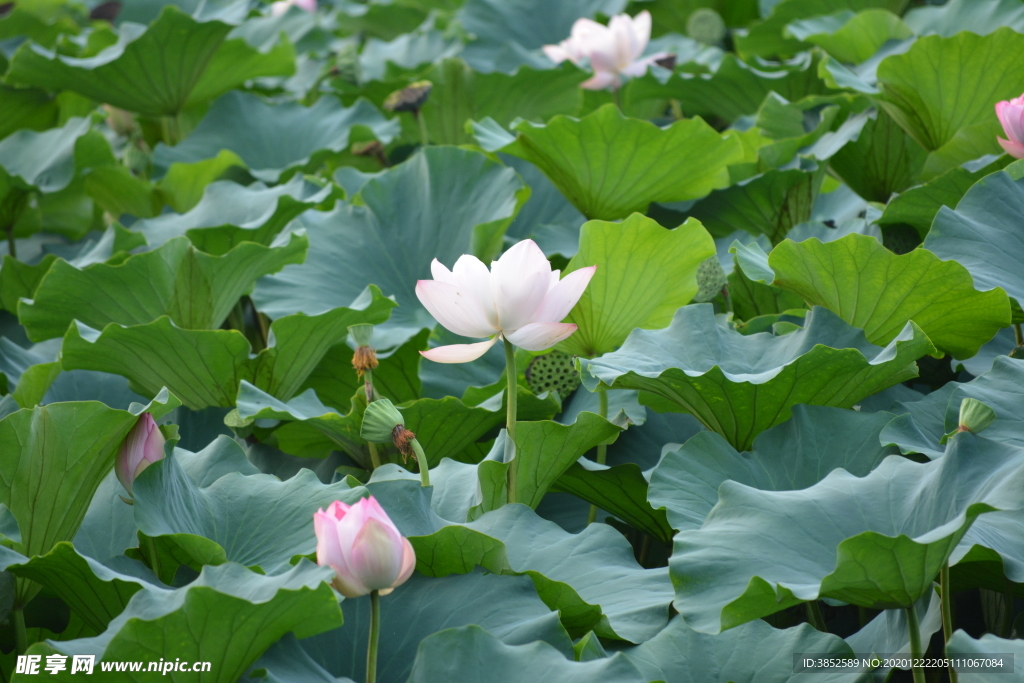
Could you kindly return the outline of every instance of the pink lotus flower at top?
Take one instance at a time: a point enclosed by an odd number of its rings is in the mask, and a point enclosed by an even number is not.
[[[166,440],[150,413],[143,413],[126,437],[120,448],[115,461],[115,474],[119,481],[128,493],[131,494],[133,484],[138,475],[150,465],[164,458],[164,445]]]
[[[314,515],[314,527],[317,540],[317,563],[321,566],[329,566],[337,573],[332,585],[346,597],[353,598],[368,594],[375,590],[384,596],[410,578],[416,563],[415,553],[408,540],[404,538],[374,497],[370,496],[350,506],[340,501],[331,502],[326,511],[319,509]]]
[[[570,37],[556,45],[543,46],[544,53],[556,64],[568,60],[579,66],[585,57],[596,75],[581,84],[582,88],[597,90],[608,88],[618,89],[622,84],[622,76],[643,76],[651,64],[666,57],[670,53],[659,53],[640,59],[650,39],[651,27],[651,14],[645,9],[634,17],[624,14],[613,16],[607,27],[587,18],[579,18],[572,27]]]
[[[998,138],[998,141],[1006,153],[1018,159],[1024,158],[1024,94],[1013,99],[996,103],[995,108],[997,116],[1008,139]]]
[[[279,16],[287,12],[290,7],[295,6],[310,13],[314,13],[317,8],[317,0],[280,0],[271,4],[270,12],[271,16]]]
[[[468,362],[480,358],[500,337],[528,351],[539,351],[549,348],[574,333],[578,326],[562,322],[582,295],[596,270],[596,266],[582,268],[560,279],[560,270],[552,270],[541,249],[531,240],[523,240],[512,247],[491,265],[490,271],[476,256],[462,255],[450,271],[435,258],[431,265],[434,280],[419,280],[416,286],[417,297],[435,319],[451,332],[468,337],[491,337],[485,342],[443,346],[420,352],[425,358],[442,363]]]

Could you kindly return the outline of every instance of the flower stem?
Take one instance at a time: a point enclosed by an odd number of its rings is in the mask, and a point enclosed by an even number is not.
[[[154,573],[159,578],[160,574],[160,570],[158,556],[155,544],[153,538],[147,536],[147,548],[149,556],[151,568]]]
[[[813,600],[805,603],[809,621],[813,627],[821,632],[826,633],[828,632],[824,618],[817,600]]]
[[[618,88],[612,88],[611,92],[613,101],[617,108],[622,112],[622,107],[620,95]]]
[[[950,581],[950,572],[948,562],[942,566],[940,572],[941,616],[944,640],[944,644],[947,644],[952,636],[952,623],[951,604]],[[950,665],[949,670],[949,675],[950,683],[958,683],[958,674],[954,667]]]
[[[413,114],[418,124],[421,142],[422,147],[429,146],[429,137],[424,116],[423,116],[421,111],[417,110]]]
[[[24,610],[22,606],[15,606],[12,610],[13,619],[15,630],[16,650],[18,654],[24,654],[28,647],[28,640],[26,626],[24,616]]]
[[[367,368],[363,371],[365,395],[366,395],[367,404],[372,403],[374,394],[372,379],[372,369]],[[370,456],[372,469],[376,469],[380,467],[381,463],[377,448],[375,443],[369,442],[367,443]]]
[[[912,664],[913,679],[914,683],[926,683],[926,680],[923,667],[918,664],[923,655],[919,623],[914,605],[911,605],[905,609],[910,637],[910,644]]]
[[[13,220],[11,224],[7,229],[8,254],[10,255],[12,259],[16,259],[17,255],[16,240],[14,232],[15,226]]]
[[[417,462],[419,466],[421,482],[421,486],[425,487],[430,486],[429,465],[425,454],[417,439],[412,439],[410,444],[416,455]]]
[[[599,407],[598,412],[599,416],[607,419],[608,415],[608,399],[607,390],[598,390]],[[606,464],[607,452],[607,444],[602,443],[597,446],[596,462],[602,465]],[[596,504],[591,504],[588,515],[588,525],[594,523],[597,517],[598,511]]]
[[[507,381],[507,409],[506,440],[504,454],[504,462],[508,464],[507,487],[507,503],[516,503],[517,468],[516,449],[515,439],[516,435],[517,403],[517,376],[514,346],[507,340],[503,340],[505,352]]]
[[[1024,346],[1024,329],[1023,331],[1021,323],[1014,324],[1015,341],[1017,346]]]
[[[370,628],[367,654],[366,677],[366,683],[376,683],[377,656],[380,626],[380,613],[379,594],[376,589],[370,592],[371,608]]]

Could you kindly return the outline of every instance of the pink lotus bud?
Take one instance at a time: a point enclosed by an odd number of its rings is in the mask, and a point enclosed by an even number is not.
[[[377,501],[371,496],[350,506],[336,500],[325,511],[321,509],[314,514],[314,524],[317,541],[317,561],[320,566],[329,566],[337,573],[332,584],[344,597],[352,598],[368,594],[375,589],[384,596],[409,578],[416,564],[415,552],[408,540],[404,538]]]
[[[166,440],[150,413],[143,413],[139,418],[136,424],[128,434],[121,446],[115,461],[115,473],[118,479],[127,492],[131,495],[133,483],[137,477],[146,467],[164,458],[164,445]]]
[[[423,305],[440,324],[456,334],[469,337],[492,337],[485,342],[444,346],[421,352],[423,356],[436,362],[453,363],[469,362],[483,355],[501,337],[521,348],[532,351],[546,350],[576,332],[577,325],[562,322],[582,296],[595,271],[596,266],[582,268],[560,279],[560,271],[551,269],[550,264],[539,247],[531,240],[523,240],[512,247],[488,268],[473,255],[462,255],[450,271],[436,259],[430,264],[434,280],[419,280],[415,292]]]
[[[998,141],[1006,153],[1018,159],[1024,159],[1024,94],[1016,98],[996,103],[995,108],[997,116],[1008,139],[998,138]]]
[[[317,7],[317,0],[280,0],[271,4],[271,16],[279,16],[284,14],[291,6],[296,6],[305,11],[312,13],[316,11]]]

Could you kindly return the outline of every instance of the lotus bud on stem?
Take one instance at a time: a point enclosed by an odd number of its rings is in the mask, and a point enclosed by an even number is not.
[[[351,362],[358,376],[363,379],[366,399],[368,405],[374,401],[374,392],[372,376],[373,370],[377,368],[379,363],[374,349],[369,345],[372,340],[373,326],[368,324],[359,324],[348,327],[349,331],[357,345]],[[369,440],[367,443],[373,469],[380,467],[381,463],[375,442]]]
[[[389,399],[379,399],[368,405],[364,414],[360,434],[365,441],[380,443],[390,440],[403,457],[403,461],[411,457],[415,459],[419,465],[421,484],[425,487],[430,485],[428,460],[414,433],[405,427],[402,415]]]

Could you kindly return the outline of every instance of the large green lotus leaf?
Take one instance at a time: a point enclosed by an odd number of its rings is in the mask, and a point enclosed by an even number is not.
[[[645,212],[651,202],[672,202],[698,198],[729,184],[727,165],[742,160],[742,146],[736,138],[721,135],[700,119],[682,119],[662,129],[649,122],[626,118],[615,105],[606,105],[582,119],[559,116],[543,125],[524,121],[515,124],[516,138],[503,141],[501,151],[526,159],[537,166],[588,219],[612,220],[624,218],[634,212]],[[485,142],[484,148],[499,149]]]
[[[1024,555],[1020,542],[1021,534],[1024,530],[1024,512],[1018,511],[994,512],[980,516],[970,528],[950,557],[951,579],[959,589],[982,587],[1001,592],[1011,591],[1021,595],[1024,582]],[[1010,586],[1007,582],[1011,582],[1017,586]]]
[[[272,105],[254,95],[233,91],[219,98],[196,128],[184,141],[171,148],[159,143],[154,151],[154,164],[158,167],[168,167],[174,163],[190,164],[215,157],[222,150],[229,150],[241,159],[255,177],[267,182],[275,182],[289,169],[315,164],[329,152],[339,152],[347,148],[351,137],[358,129],[385,143],[390,142],[399,131],[398,121],[386,119],[374,106],[364,100],[359,100],[351,107],[345,108],[335,96],[324,96],[309,108],[294,102]]]
[[[233,26],[216,19],[196,20],[172,6],[167,6],[149,27],[131,23],[121,24],[117,42],[92,56],[83,58],[63,56],[33,44],[24,44],[12,59],[8,76],[9,82],[35,86],[50,90],[72,90],[92,99],[148,116],[177,115],[190,106],[207,101],[258,76],[289,75],[294,72],[294,51],[287,39],[268,50],[259,50],[240,37],[228,38]]]
[[[1007,155],[1003,155],[994,161],[974,170],[962,167],[953,168],[921,185],[915,186],[890,199],[878,221],[881,226],[906,224],[914,228],[922,238],[926,236],[938,211],[944,206],[954,208],[973,185],[984,177],[1005,167],[1015,160]]]
[[[851,325],[863,329],[868,340],[876,344],[888,344],[912,320],[923,330],[938,349],[959,358],[970,357],[999,330],[1011,323],[1010,301],[1003,290],[977,291],[969,270],[954,260],[942,260],[928,249],[916,249],[904,255],[894,254],[873,237],[852,234],[828,243],[813,239],[797,243],[787,240],[775,247],[767,259],[775,274],[774,285],[798,294],[810,305],[825,306]],[[948,248],[943,257],[951,259],[955,256]],[[959,244],[957,254],[964,252]]]
[[[863,334],[826,309],[812,308],[802,329],[778,337],[766,332],[747,336],[716,323],[712,305],[702,304],[681,308],[668,328],[655,331],[635,330],[619,351],[591,360],[581,359],[583,381],[592,390],[600,384],[610,387],[641,390],[641,402],[663,411],[690,412],[708,428],[719,433],[735,448],[747,451],[758,433],[789,418],[792,406],[800,403],[850,408],[869,395],[917,375],[916,359],[935,350],[919,327],[912,322],[884,349],[868,343]]]
[[[8,454],[0,464],[0,502],[9,512],[8,518],[16,524],[16,539],[9,528],[3,532],[10,540],[9,547],[27,557],[47,554],[57,543],[73,539],[100,482],[113,466],[114,457],[124,438],[143,412],[149,412],[157,419],[180,403],[164,390],[148,407],[137,406],[133,412],[112,409],[99,402],[71,402],[20,410],[0,419],[0,450]],[[20,580],[15,599],[23,606],[38,590],[39,586]]]
[[[422,642],[412,667],[409,683],[441,683],[454,680],[466,683],[530,683],[543,680],[557,680],[566,683],[590,683],[594,681],[605,681],[611,683],[646,683],[647,679],[623,654],[617,654],[610,658],[579,662],[567,658],[551,645],[541,642],[519,645],[507,645],[480,627],[471,625],[439,631]]]
[[[579,230],[586,219],[533,164],[513,156],[503,154],[499,157],[507,165],[516,170],[531,190],[531,196],[509,227],[506,236],[517,240],[532,238],[547,255],[558,253],[570,258],[578,251]]]
[[[421,487],[416,480],[371,482],[368,487],[416,549],[418,572],[431,576],[469,573],[478,565],[493,573],[530,575],[541,597],[550,608],[560,610],[562,622],[571,633],[580,636],[592,629],[604,637],[640,642],[647,640],[667,624],[671,589],[665,569],[644,570],[636,563],[630,543],[613,528],[603,524],[592,524],[579,534],[570,534],[524,505],[506,505],[464,525],[444,521],[430,510],[430,489]]]
[[[676,449],[667,451],[650,476],[649,500],[654,507],[666,509],[672,527],[679,530],[700,528],[708,514],[719,500],[718,491],[723,481],[730,480],[761,490],[775,491],[798,490],[813,486],[835,469],[842,468],[855,476],[865,476],[896,449],[880,445],[879,433],[894,417],[886,412],[867,413],[821,406],[800,405],[793,407],[793,418],[761,433],[754,439],[752,451],[740,453],[715,432],[701,432]]]
[[[637,528],[666,543],[670,542],[673,532],[664,510],[653,508],[648,501],[648,482],[639,466],[633,463],[627,463],[606,468],[583,457],[557,479],[551,491],[568,492],[610,513]]]
[[[239,679],[239,683],[355,683],[349,678],[337,678],[329,673],[308,655],[292,634],[288,634],[265,651],[253,664],[243,678]]]
[[[334,571],[303,561],[288,572],[266,577],[235,563],[204,568],[200,576],[184,587],[173,589],[152,587],[138,592],[125,609],[98,637],[66,641],[49,641],[31,646],[32,653],[92,654],[97,657],[96,672],[100,672],[100,662],[176,660],[211,662],[210,670],[190,678],[200,682],[234,683],[265,649],[289,632],[303,638],[337,627],[342,623],[342,614],[335,594],[327,584]],[[151,679],[152,673],[103,672],[104,680],[134,683]],[[76,681],[68,668],[55,680]]]
[[[664,630],[646,643],[623,650],[622,654],[642,672],[645,680],[671,681],[675,683],[773,683],[777,681],[801,680],[802,676],[793,676],[793,653],[817,653],[844,656],[852,655],[853,651],[840,637],[818,631],[806,623],[787,629],[777,629],[760,620],[739,626],[724,633],[712,635],[695,631],[688,627],[680,616],[676,616]],[[850,683],[864,681],[862,673],[816,672],[812,674],[816,680]]]
[[[786,33],[786,26],[797,20],[828,15],[844,9],[854,12],[871,9],[885,9],[900,15],[907,5],[909,0],[782,0],[770,4],[771,12],[764,21],[752,24],[744,34],[737,35],[735,39],[737,53],[745,58],[756,57],[789,57],[810,46],[795,39]]]
[[[261,183],[244,186],[227,180],[214,182],[207,186],[199,203],[183,214],[169,213],[154,218],[136,221],[132,226],[133,231],[141,233],[151,247],[156,247],[171,239],[185,234],[199,250],[221,256],[244,240],[269,245],[277,234],[295,217],[323,202],[332,202],[334,191],[330,185],[323,187],[295,176],[289,182],[268,188]]]
[[[730,123],[743,116],[755,114],[769,93],[773,92],[789,101],[797,101],[808,95],[825,94],[829,90],[817,75],[817,60],[809,52],[783,64],[760,64],[751,66],[731,53],[726,53],[710,63],[711,73],[703,73],[704,69],[696,68],[694,73],[675,71],[664,83],[653,74],[629,81],[623,88],[623,99],[627,101],[642,101],[652,99],[675,99],[679,101],[681,110],[685,115],[708,117],[716,116]]]
[[[932,589],[934,579],[977,516],[988,511],[1024,509],[1024,451],[968,434],[961,434],[953,438],[943,458],[922,464],[892,455],[863,479],[838,469],[812,487],[799,491],[762,491],[734,482],[724,482],[719,489],[719,501],[699,529],[679,531],[670,565],[677,598],[674,603],[688,624],[699,631],[714,633],[821,596],[876,609],[907,608]]]
[[[5,337],[0,337],[0,387],[13,397],[21,407],[32,408],[41,402],[53,381],[60,372],[60,364],[53,358],[44,356],[31,350],[22,347]]]
[[[964,31],[980,35],[986,35],[1002,27],[1011,27],[1018,31],[1024,30],[1024,8],[1014,0],[950,0],[942,6],[927,6],[915,8],[907,12],[904,21],[918,35],[937,34],[948,37]]]
[[[911,137],[883,110],[878,110],[861,131],[860,136],[846,145],[830,159],[830,166],[857,194],[870,201],[887,202],[895,192],[902,192],[914,184],[926,160],[927,152]]]
[[[940,207],[923,246],[942,258],[956,260],[967,268],[979,289],[1003,288],[1018,304],[1024,301],[1024,269],[1020,268],[1024,253],[1024,238],[1019,227],[1019,213],[1024,205],[1024,180],[1015,181],[1006,171],[1000,171],[978,181],[961,199],[955,210],[945,206]]]
[[[950,639],[947,648],[948,656],[970,658],[990,658],[997,654],[1005,655],[1001,658],[1005,664],[1006,654],[1012,654],[1015,661],[1017,657],[1024,657],[1024,640],[1018,639],[1002,639],[990,633],[986,633],[979,639],[975,640],[962,630],[958,629]],[[1007,672],[984,673],[963,671],[962,678],[971,683],[1002,683],[1007,680]]]
[[[372,286],[346,308],[336,308],[315,316],[298,314],[274,320],[269,329],[270,345],[251,358],[251,344],[237,330],[188,330],[180,328],[165,315],[148,324],[127,327],[111,323],[100,332],[80,323],[69,326],[62,348],[62,368],[96,370],[118,374],[128,378],[133,388],[143,394],[153,394],[164,384],[190,409],[197,410],[212,406],[233,407],[240,381],[246,380],[285,401],[295,394],[330,348],[348,337],[348,326],[356,324],[380,324],[386,320],[395,304]]]
[[[890,115],[927,150],[933,153],[926,165],[925,175],[933,176],[985,154],[1001,152],[995,138],[1001,133],[1000,121],[993,115],[995,102],[1017,96],[1024,88],[1024,74],[1016,70],[1002,68],[1006,56],[1024,48],[1024,36],[1007,27],[984,37],[966,31],[949,38],[930,36],[918,39],[906,53],[889,57],[879,65],[877,73],[881,94],[876,98]],[[951,90],[947,85],[953,80],[962,86]]]
[[[672,230],[665,230],[655,221],[639,214],[634,214],[621,223],[590,221],[581,228],[579,249],[564,271],[569,273],[584,267],[596,265],[597,270],[583,295],[565,320],[578,325],[577,332],[559,344],[559,349],[574,355],[593,357],[612,351],[620,346],[634,328],[652,329],[666,326],[678,308],[688,303],[697,292],[696,274],[698,266],[716,253],[713,239],[698,221],[692,219]]]
[[[58,121],[58,101],[42,90],[31,88],[15,88],[0,84],[0,140],[20,129],[45,130],[54,126]]]
[[[126,607],[132,595],[145,587],[159,585],[156,577],[142,564],[124,556],[113,558],[109,566],[77,552],[72,543],[60,542],[46,554],[28,559],[5,548],[0,548],[0,564],[16,576],[33,581],[59,597],[97,634],[105,630],[110,621]]]
[[[572,644],[558,618],[540,599],[531,580],[524,576],[502,576],[477,571],[467,574],[435,579],[416,574],[381,602],[381,633],[388,636],[381,639],[378,654],[378,681],[406,681],[421,641],[438,631],[470,625],[478,626],[508,645],[523,645],[540,640],[556,648],[565,656],[572,658]],[[366,647],[369,628],[370,606],[368,597],[344,601],[345,623],[342,627],[301,641],[300,645],[318,664],[335,676],[347,676],[355,680],[365,680]]]
[[[940,441],[944,435],[958,428],[961,403],[966,397],[980,401],[994,410],[998,418],[983,432],[986,439],[1024,447],[1024,419],[1018,407],[1024,398],[1024,361],[1002,356],[996,358],[991,370],[967,383],[950,382],[918,401],[897,404],[892,411],[901,415],[884,429],[881,435],[882,442],[898,445],[904,453],[921,453],[933,458],[940,457],[945,450]]]
[[[870,58],[889,40],[901,40],[913,36],[914,32],[893,13],[884,9],[870,9],[857,13],[847,9],[829,15],[813,17],[792,22],[785,27],[784,35],[822,47],[827,53],[842,62],[858,64]]]
[[[71,118],[62,127],[38,132],[31,130],[21,130],[0,141],[0,164],[4,172],[0,179],[0,201],[13,187],[33,188],[45,193],[52,193],[66,188],[73,179],[75,172],[75,149],[77,140],[89,131],[91,121],[87,118]]]
[[[111,323],[128,326],[144,324],[166,315],[182,329],[218,329],[240,297],[251,290],[257,278],[304,260],[309,243],[303,234],[290,233],[268,246],[244,241],[223,256],[211,256],[196,249],[185,236],[172,239],[155,250],[133,256],[116,265],[99,263],[80,269],[61,259],[53,264],[36,289],[31,302],[25,301],[19,307],[19,318],[30,338],[39,341],[62,336],[74,319],[99,330]]]
[[[435,258],[450,267],[464,253],[475,253],[484,259],[494,256],[503,234],[529,192],[513,171],[477,152],[457,148],[432,146],[363,185],[357,203],[345,204],[328,213],[306,213],[295,224],[306,228],[311,247],[306,262],[260,280],[252,296],[258,308],[273,318],[299,311],[314,315],[353,300],[370,282],[377,285],[401,304],[390,321],[376,331],[376,343],[383,348],[403,342],[425,327],[432,328],[437,324],[419,302],[414,290],[417,279],[430,277],[430,262]]]
[[[696,203],[687,213],[701,222],[711,234],[717,237],[726,237],[740,230],[756,235],[766,235],[773,244],[780,243],[794,226],[810,220],[814,203],[820,189],[827,165],[803,159],[797,168],[773,169],[723,189],[712,192],[708,197]]]
[[[352,504],[366,493],[362,488],[353,489],[343,482],[330,485],[321,484],[313,472],[305,469],[284,482],[271,475],[230,473],[202,489],[173,458],[166,458],[141,473],[133,486],[135,520],[140,531],[150,538],[156,538],[188,548],[188,536],[198,536],[213,541],[223,549],[227,561],[259,567],[270,573],[288,565],[289,560],[296,555],[309,555],[315,551],[316,543],[312,521],[313,513],[337,500]]]

